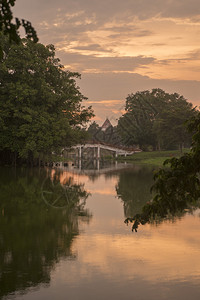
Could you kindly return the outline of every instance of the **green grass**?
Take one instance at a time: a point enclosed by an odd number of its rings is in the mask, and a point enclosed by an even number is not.
[[[163,162],[167,159],[174,157],[180,157],[183,153],[189,152],[189,149],[184,149],[182,154],[181,154],[179,150],[158,151],[136,153],[130,156],[124,157],[118,157],[117,161],[125,161],[135,163],[151,165],[158,166],[162,166]]]

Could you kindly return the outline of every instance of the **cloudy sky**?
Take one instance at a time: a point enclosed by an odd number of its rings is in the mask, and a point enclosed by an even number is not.
[[[14,15],[31,21],[38,34],[41,44],[54,44],[57,50],[56,54],[67,69],[81,73],[83,78],[77,82],[82,92],[88,99],[86,105],[92,105],[96,115],[95,119],[101,124],[107,116],[114,123],[123,111],[125,99],[129,93],[155,88],[161,88],[170,93],[177,92],[196,105],[200,106],[200,7],[199,0],[92,0],[16,0]]]

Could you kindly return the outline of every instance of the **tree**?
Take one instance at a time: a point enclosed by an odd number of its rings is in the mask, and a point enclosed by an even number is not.
[[[9,42],[5,36],[0,35],[0,43],[4,52],[0,67],[0,124],[1,128],[0,149],[4,155],[7,154],[11,155],[15,160],[17,156],[33,161],[33,159],[60,149],[61,147],[70,145],[77,141],[82,135],[82,128],[93,115],[92,107],[86,108],[80,104],[85,98],[80,92],[75,80],[81,74],[64,71],[59,59],[55,57],[55,49],[53,45],[46,46],[24,39],[17,45]]]
[[[196,108],[193,108],[193,105],[185,100],[183,97],[175,93],[171,95],[171,102],[163,107],[159,114],[155,120],[153,126],[153,131],[155,134],[159,149],[162,148],[168,149],[169,148],[174,148],[178,145],[182,153],[182,149],[184,145],[191,145],[191,134],[187,131],[186,126],[183,126],[185,122],[195,115],[197,113]]]
[[[146,143],[155,145],[154,137],[152,131],[152,121],[158,113],[157,107],[154,103],[156,99],[152,97],[149,91],[144,91],[142,92],[138,92],[135,94],[131,94],[126,98],[126,102],[125,109],[126,113],[119,119],[118,124],[118,130],[123,140],[126,145],[131,145],[138,144],[142,148]]]
[[[35,43],[36,41],[37,43],[38,39],[36,32],[29,21],[24,20],[24,19],[20,20],[19,18],[15,18],[15,22],[13,24],[13,15],[11,9],[15,4],[15,0],[1,0],[0,3],[0,32],[3,32],[4,35],[8,35],[9,37],[10,42],[13,41],[17,43],[21,42],[20,41],[20,39],[19,30],[20,26],[24,27],[26,35],[26,37],[32,39]],[[0,49],[0,58],[2,58],[3,54],[1,46]]]
[[[92,140],[96,140],[95,137],[97,133],[101,131],[101,130],[100,126],[95,122],[97,121],[93,121],[88,128],[87,133],[88,131],[89,139]]]
[[[193,109],[192,104],[187,102],[183,97],[176,93],[172,94],[169,94],[160,89],[154,89],[151,91],[146,91],[138,92],[135,94],[131,94],[126,98],[125,113],[118,121],[118,130],[124,143],[128,145],[139,144],[140,148],[145,150],[150,146],[155,149],[166,148],[170,145],[178,144],[182,145],[188,136],[186,130],[183,126],[184,122],[195,113],[195,109]]]

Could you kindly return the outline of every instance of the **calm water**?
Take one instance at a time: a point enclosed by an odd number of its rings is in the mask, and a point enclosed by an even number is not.
[[[138,167],[119,166],[98,171],[62,170],[23,170],[1,169],[0,179],[0,298],[29,300],[36,299],[74,299],[129,299],[145,300],[150,299],[200,299],[200,226],[199,209],[192,215],[186,215],[173,221],[165,221],[158,225],[149,224],[139,227],[138,233],[132,233],[131,226],[124,225],[124,219],[140,212],[142,207],[150,198],[149,189],[152,183],[152,170],[137,166]]]

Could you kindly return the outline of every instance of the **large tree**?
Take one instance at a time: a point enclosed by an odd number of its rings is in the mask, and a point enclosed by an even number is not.
[[[183,96],[176,93],[171,94],[167,93],[160,89],[154,89],[151,91],[144,91],[131,94],[126,98],[125,113],[119,120],[118,125],[118,130],[122,137],[124,143],[129,145],[138,144],[142,149],[146,149],[149,146],[160,149],[161,147],[166,148],[179,145],[183,145],[185,141],[188,141],[188,135],[183,125],[185,121],[195,114],[195,110],[192,106],[192,104],[186,101]]]
[[[91,107],[87,108],[81,105],[82,100],[86,99],[80,92],[76,84],[76,78],[81,76],[77,73],[73,73],[64,70],[58,58],[55,58],[55,49],[53,45],[46,46],[24,39],[18,44],[10,43],[4,35],[0,35],[0,44],[3,50],[3,55],[0,66],[0,128],[1,132],[0,141],[0,149],[3,154],[7,153],[27,159],[31,160],[35,157],[47,154],[58,149],[63,146],[70,145],[82,136],[82,128],[93,114]]]

